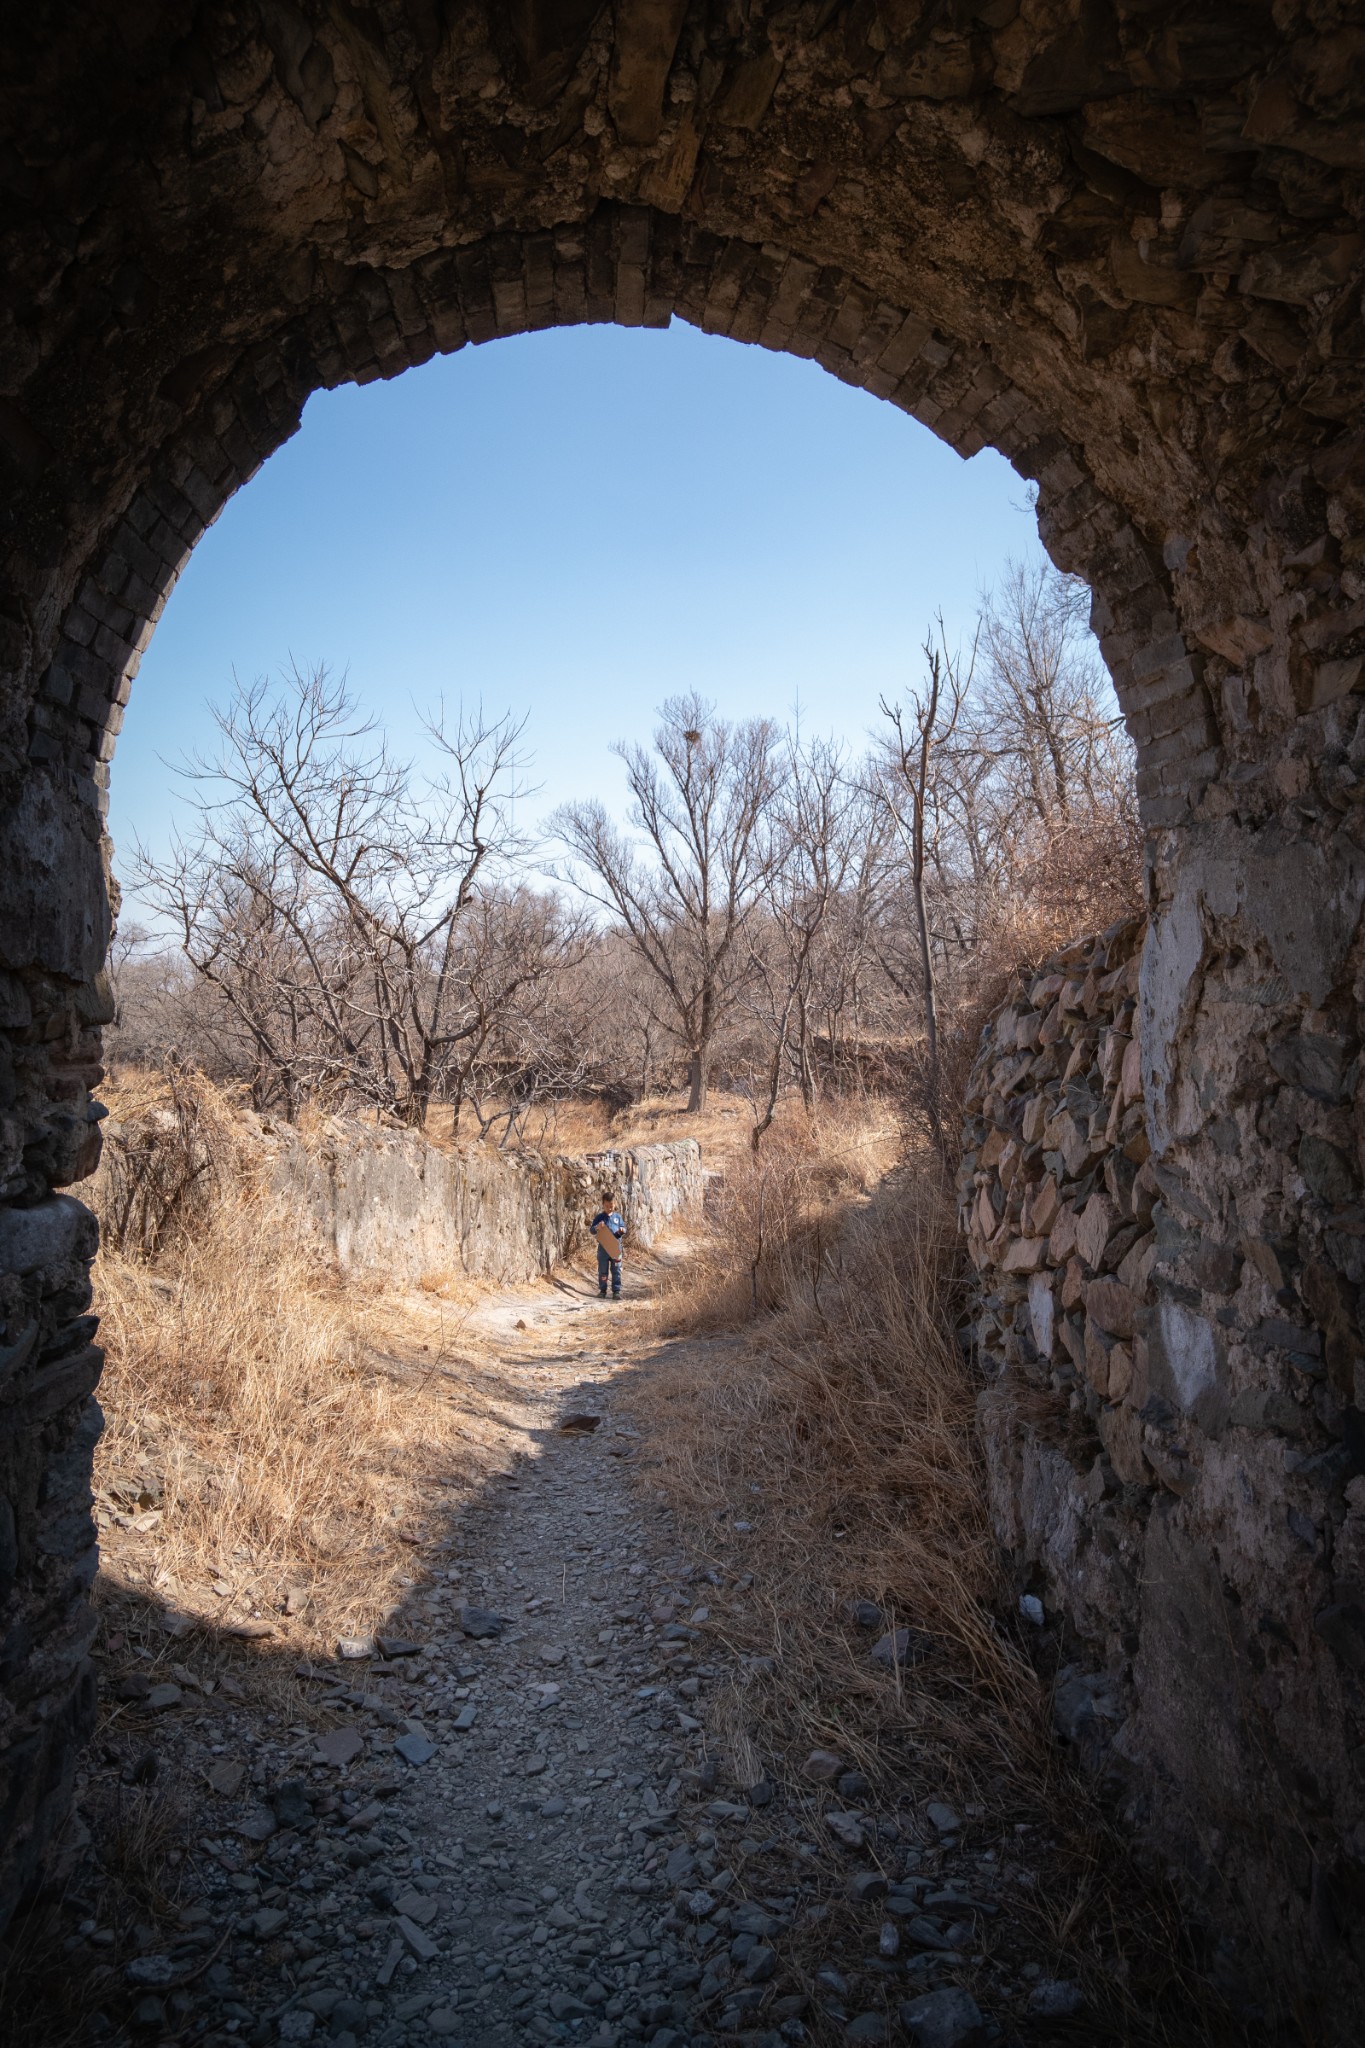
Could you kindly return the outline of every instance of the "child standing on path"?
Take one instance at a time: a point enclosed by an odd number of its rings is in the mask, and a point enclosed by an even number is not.
[[[620,1299],[622,1282],[621,1248],[625,1233],[624,1219],[615,1204],[616,1198],[613,1189],[604,1189],[601,1193],[603,1208],[593,1217],[590,1227],[597,1241],[599,1296],[606,1299],[610,1277],[612,1299]],[[610,1247],[610,1240],[604,1241],[607,1232],[615,1243],[615,1254]]]

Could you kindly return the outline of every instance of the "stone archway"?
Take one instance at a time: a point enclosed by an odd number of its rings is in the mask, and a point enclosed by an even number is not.
[[[139,655],[188,551],[228,496],[293,429],[313,388],[392,375],[438,351],[558,322],[669,319],[805,355],[920,418],[966,455],[989,441],[1038,483],[1040,530],[1056,561],[1082,574],[1138,753],[1153,924],[1143,971],[1143,1060],[1166,1219],[1156,1267],[1149,1422],[1171,1436],[1170,1483],[1135,1489],[1136,1550],[1114,1574],[1114,1643],[1134,1705],[1123,1739],[1163,1846],[1203,1873],[1221,1865],[1284,1960],[1338,1940],[1365,1876],[1359,1682],[1365,1662],[1365,1537],[1346,1489],[1365,1477],[1365,1380],[1357,1290],[1365,1283],[1357,1095],[1359,918],[1365,892],[1358,687],[1365,679],[1362,381],[1362,33],[1330,6],[1064,0],[520,1],[515,7],[264,0],[239,8],[149,2],[142,10],[35,9],[10,38],[7,265],[15,286],[0,334],[0,440],[9,472],[0,575],[0,758],[6,885],[0,920],[0,1026],[4,1026],[0,1385],[10,1428],[0,1468],[3,1910],[32,1882],[64,1805],[90,1709],[85,1594],[94,1564],[86,1489],[99,1359],[88,1309],[89,1220],[59,1189],[89,1166],[108,915],[100,812],[116,731]],[[1210,1720],[1230,1731],[1265,1799],[1234,1813],[1197,1758]],[[1228,1659],[1192,1664],[1181,1645],[1212,1626],[1227,1632]]]

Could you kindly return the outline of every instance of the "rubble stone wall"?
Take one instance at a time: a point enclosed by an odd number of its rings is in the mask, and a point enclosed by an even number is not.
[[[1365,1460],[1360,1288],[1365,1279],[1365,1218],[1353,1186],[1362,1093],[1355,1008],[1304,1016],[1289,987],[1243,965],[1241,1001],[1258,1004],[1258,1028],[1232,1074],[1209,1076],[1201,1109],[1226,1168],[1221,1183],[1196,1192],[1153,1146],[1142,994],[1156,943],[1140,919],[1068,947],[1016,982],[985,1031],[970,1085],[958,1195],[972,1273],[973,1338],[986,1381],[978,1403],[994,1526],[1022,1594],[1042,1600],[1059,1729],[1117,1787],[1130,1817],[1204,1892],[1208,1911],[1257,1968],[1256,1950],[1302,1962],[1328,1943],[1343,2014],[1362,1994],[1355,1940],[1365,1848]],[[1278,1132],[1284,1168],[1270,1186],[1247,1177],[1241,1127]]]
[[[344,1271],[372,1271],[419,1282],[425,1275],[453,1270],[506,1285],[538,1276],[587,1242],[587,1225],[604,1184],[619,1187],[631,1245],[648,1246],[671,1226],[700,1216],[704,1192],[700,1148],[691,1140],[633,1148],[581,1158],[503,1152],[478,1144],[447,1153],[416,1134],[337,1121],[306,1141],[277,1127],[272,1179],[291,1209],[309,1218],[325,1246]]]

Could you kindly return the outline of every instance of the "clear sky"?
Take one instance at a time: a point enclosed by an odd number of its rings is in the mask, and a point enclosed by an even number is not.
[[[201,541],[168,604],[138,673],[113,768],[111,824],[116,846],[164,846],[177,801],[168,763],[214,740],[206,708],[242,679],[320,660],[349,673],[356,692],[414,754],[422,747],[419,712],[443,696],[529,714],[530,825],[566,798],[598,794],[614,810],[623,806],[623,767],[606,751],[613,737],[647,738],[663,698],[696,687],[727,715],[789,718],[799,698],[803,729],[835,731],[860,747],[880,698],[913,688],[927,622],[942,609],[951,636],[968,637],[978,598],[1011,557],[1041,558],[1026,484],[992,451],[965,463],[912,419],[805,362],[674,325],[667,331],[571,328],[466,348],[388,383],[315,395],[298,433],[234,499]]]

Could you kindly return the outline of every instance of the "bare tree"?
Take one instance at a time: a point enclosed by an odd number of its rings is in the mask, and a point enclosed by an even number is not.
[[[213,760],[195,759],[182,772],[194,795],[195,830],[161,860],[139,847],[134,864],[143,889],[176,926],[186,957],[236,1017],[260,1078],[268,1076],[291,1115],[306,1092],[334,1084],[420,1128],[460,1060],[460,1047],[487,1042],[490,1019],[547,966],[530,958],[528,930],[553,949],[572,938],[566,925],[528,918],[520,901],[503,893],[501,879],[518,847],[511,825],[520,725],[466,713],[432,718],[427,730],[444,766],[423,781],[357,708],[346,684],[320,667],[237,689],[217,720],[221,743]]]
[[[886,751],[886,773],[880,778],[879,793],[906,853],[915,918],[928,1062],[928,1107],[935,1143],[943,1151],[941,1070],[934,947],[929,908],[930,869],[941,865],[940,829],[949,801],[938,759],[951,745],[961,719],[973,675],[975,652],[965,672],[947,652],[940,618],[938,649],[929,638],[923,645],[928,674],[923,690],[912,698],[908,712],[882,698],[881,709],[891,728]]]
[[[983,608],[980,620],[982,676],[968,723],[968,735],[992,770],[997,795],[1016,816],[1028,815],[1041,824],[1071,819],[1113,785],[1118,711],[1085,621],[1086,586],[1045,564],[1032,570],[1010,561],[1002,587]],[[1124,748],[1120,746],[1126,776],[1132,779]]]
[[[586,897],[611,911],[656,985],[663,1024],[688,1058],[690,1111],[698,1111],[706,1101],[710,1051],[752,964],[743,938],[776,859],[771,807],[784,778],[776,728],[764,719],[729,726],[697,694],[670,700],[663,706],[652,752],[636,744],[613,749],[626,764],[634,827],[643,835],[645,853],[616,827],[599,800],[564,806],[550,823],[572,858],[567,877]]]
[[[816,1086],[811,1047],[811,1004],[823,935],[852,866],[861,834],[863,805],[857,784],[847,776],[844,752],[835,742],[820,740],[804,745],[790,738],[783,786],[774,801],[775,858],[765,904],[763,942],[754,948],[756,986],[763,999],[769,1042],[765,1097],[750,1136],[755,1152],[774,1119],[785,1065],[794,1037],[797,1082],[808,1110],[813,1104]]]

